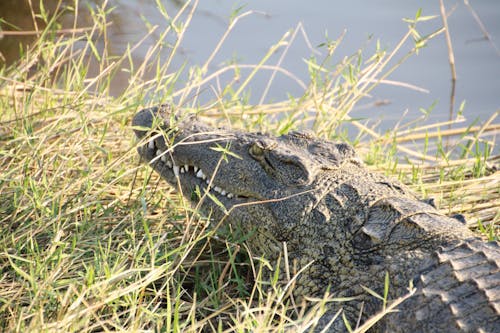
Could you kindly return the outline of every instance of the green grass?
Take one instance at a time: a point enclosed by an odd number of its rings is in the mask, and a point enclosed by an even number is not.
[[[59,28],[56,20],[45,16],[47,28],[38,41],[16,65],[0,71],[0,307],[0,328],[5,331],[91,332],[96,331],[231,331],[304,330],[314,325],[329,299],[295,300],[292,295],[293,283],[284,286],[277,283],[275,276],[263,276],[266,259],[255,257],[245,244],[243,235],[208,228],[207,217],[200,216],[175,191],[139,162],[130,123],[132,115],[142,107],[164,102],[173,102],[187,112],[197,112],[209,122],[227,124],[248,130],[265,130],[276,134],[307,126],[319,137],[348,140],[346,124],[357,128],[354,143],[369,167],[402,179],[423,196],[436,197],[439,208],[446,213],[463,213],[478,234],[490,239],[498,239],[499,210],[498,156],[490,156],[495,144],[488,135],[498,130],[498,112],[472,127],[449,131],[447,123],[422,126],[411,122],[385,134],[349,116],[353,107],[437,33],[423,38],[417,32],[418,24],[428,18],[418,17],[408,23],[408,32],[394,50],[377,49],[367,56],[364,49],[333,64],[332,57],[342,38],[326,41],[327,56],[323,59],[311,58],[308,63],[310,78],[303,95],[271,104],[248,105],[245,101],[251,79],[259,72],[283,72],[282,68],[268,62],[274,52],[293,40],[295,34],[287,34],[264,55],[261,62],[247,69],[233,62],[213,73],[208,71],[212,56],[201,67],[183,69],[189,78],[181,82],[181,72],[169,72],[172,56],[162,63],[159,53],[176,54],[195,8],[195,4],[182,9],[185,15],[171,17],[164,11],[171,24],[161,33],[157,44],[140,66],[132,66],[130,53],[113,60],[93,42],[98,38],[106,40],[107,9],[93,9],[94,28],[62,36],[51,33]],[[198,105],[197,96],[219,76],[232,72],[235,78],[220,89],[212,104]],[[130,85],[120,96],[110,97],[113,75],[124,67],[130,72]],[[88,76],[89,62],[98,60],[101,65],[98,76]],[[248,13],[235,11],[227,34]],[[157,73],[154,80],[144,80],[144,72],[153,70]],[[383,300],[388,312],[399,300]],[[173,46],[163,42],[168,36],[176,36]],[[437,142],[438,150],[432,150],[430,142]]]

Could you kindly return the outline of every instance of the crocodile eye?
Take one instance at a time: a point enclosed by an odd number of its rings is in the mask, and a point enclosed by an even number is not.
[[[249,148],[249,155],[259,163],[266,173],[267,173],[272,176],[275,176],[275,169],[268,157],[267,154],[266,148],[263,148],[261,144],[259,143],[253,143]]]
[[[255,143],[256,144],[252,144],[249,149],[249,154],[253,157],[257,159],[261,159],[264,155],[264,150],[260,145]]]

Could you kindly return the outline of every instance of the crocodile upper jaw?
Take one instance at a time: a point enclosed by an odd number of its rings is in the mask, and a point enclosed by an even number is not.
[[[217,185],[212,178],[211,173],[191,161],[182,162],[176,159],[176,155],[171,151],[174,149],[167,149],[158,147],[157,139],[151,138],[148,142],[138,148],[139,154],[156,170],[168,181],[172,183],[180,182],[180,184],[184,184],[186,188],[190,188],[194,190],[197,188],[203,193],[207,190],[214,194],[219,198],[223,198],[228,200],[235,199],[243,199],[248,197],[242,194],[236,194],[228,190]]]

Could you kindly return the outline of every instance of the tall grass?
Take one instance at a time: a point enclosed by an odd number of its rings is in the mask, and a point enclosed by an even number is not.
[[[197,1],[189,1],[173,16],[158,4],[160,11],[170,23],[138,67],[131,60],[135,44],[122,57],[112,58],[95,41],[106,43],[109,9],[106,2],[91,10],[94,26],[57,35],[59,27],[56,17],[44,16],[47,26],[36,43],[15,65],[0,71],[0,313],[0,327],[5,331],[89,332],[94,331],[261,331],[306,330],[314,326],[328,302],[343,300],[321,299],[295,300],[292,296],[293,283],[284,286],[262,276],[262,268],[270,264],[263,258],[256,258],[245,245],[244,236],[208,228],[209,220],[190,207],[175,191],[139,162],[129,121],[137,110],[151,104],[171,102],[188,112],[196,112],[209,122],[224,123],[249,130],[259,129],[278,134],[293,129],[307,127],[323,138],[353,139],[345,135],[345,126],[354,126],[359,134],[353,140],[364,160],[373,168],[399,177],[425,196],[436,197],[440,208],[446,213],[463,213],[480,234],[491,239],[497,238],[500,217],[498,156],[490,156],[496,144],[491,135],[498,132],[497,112],[481,124],[453,130],[447,130],[448,123],[420,126],[416,123],[402,124],[393,131],[384,133],[350,117],[349,112],[378,85],[390,82],[387,77],[442,29],[428,36],[418,35],[418,23],[430,19],[419,14],[408,23],[408,32],[393,50],[378,49],[367,57],[362,50],[333,64],[331,58],[343,39],[325,41],[326,55],[324,59],[311,58],[308,63],[310,79],[306,84],[278,64],[270,64],[273,53],[285,49],[300,34],[300,26],[285,35],[254,65],[230,64],[211,73],[208,68],[233,27],[252,12],[235,12],[220,43],[203,65],[172,72],[170,66],[196,9]],[[263,72],[273,75],[286,75],[304,86],[304,94],[277,103],[252,105],[246,102],[245,93],[256,74]],[[112,97],[110,91],[114,75],[125,67],[130,72],[129,85],[121,95]],[[211,104],[199,105],[197,96],[208,88],[216,97]],[[99,63],[98,74],[89,75],[89,63]],[[446,137],[454,138],[450,147],[440,145]],[[387,300],[389,312],[400,300]],[[154,79],[145,79],[145,72],[155,72]],[[228,73],[231,79],[226,82],[219,79]],[[171,54],[165,61],[159,55],[163,53]],[[173,35],[175,44],[164,43]]]

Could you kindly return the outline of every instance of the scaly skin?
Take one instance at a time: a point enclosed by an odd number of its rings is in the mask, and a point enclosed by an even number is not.
[[[408,332],[415,331],[431,332],[468,331],[500,332],[500,249],[497,243],[486,244],[480,241],[458,220],[441,215],[434,207],[419,200],[402,184],[365,169],[350,145],[316,139],[297,133],[274,137],[257,133],[247,133],[210,127],[192,117],[177,122],[167,107],[144,109],[133,118],[136,135],[145,141],[138,149],[140,155],[167,181],[178,188],[186,198],[196,203],[207,190],[225,206],[225,210],[208,197],[203,198],[201,210],[217,221],[224,221],[249,233],[248,244],[257,255],[262,255],[272,262],[280,262],[281,281],[286,281],[284,260],[279,260],[286,245],[290,270],[305,268],[297,278],[294,290],[296,296],[322,296],[328,288],[332,297],[358,297],[355,301],[340,303],[351,325],[355,325],[363,302],[363,320],[380,310],[382,302],[364,291],[362,285],[382,294],[386,272],[390,278],[390,300],[405,295],[411,280],[417,292],[398,307],[399,312],[386,315],[372,331]],[[318,332],[338,309],[334,306],[317,325]],[[346,330],[340,318],[329,328],[332,332]]]

